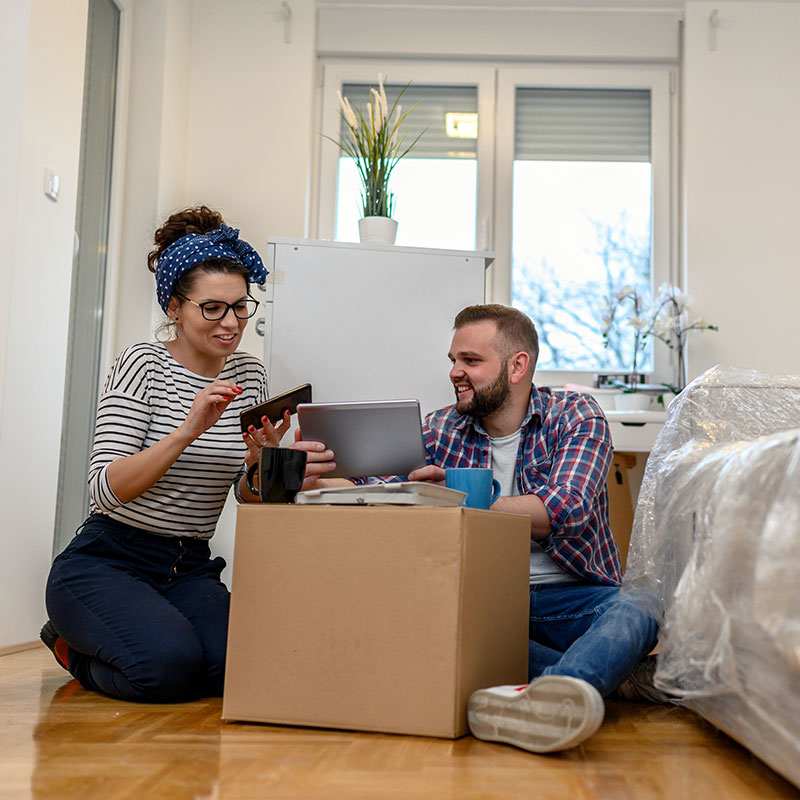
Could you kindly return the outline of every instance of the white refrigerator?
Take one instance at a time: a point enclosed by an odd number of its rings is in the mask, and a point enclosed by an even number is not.
[[[264,357],[271,396],[310,381],[315,401],[393,399],[418,398],[422,414],[454,402],[447,357],[454,317],[465,306],[484,302],[485,270],[494,259],[491,253],[378,246],[275,238],[268,243],[265,261],[270,272],[263,292],[254,287],[253,295],[264,303],[265,313],[247,328],[243,349],[257,354],[260,341],[256,333],[263,333]],[[229,564],[221,577],[231,585],[236,504],[231,496],[225,506],[212,543],[213,555],[223,555]],[[293,441],[293,429],[283,439],[284,446]]]
[[[267,266],[270,272],[265,286],[264,357],[271,395],[310,381],[315,401],[336,401],[417,398],[423,414],[455,401],[448,375],[450,365],[447,357],[455,314],[465,306],[484,302],[485,270],[494,259],[490,253],[381,246],[305,240],[273,239],[267,245]]]

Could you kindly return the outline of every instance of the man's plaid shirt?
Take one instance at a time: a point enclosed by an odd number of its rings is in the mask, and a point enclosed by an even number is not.
[[[568,572],[590,582],[606,585],[620,585],[621,569],[618,549],[610,531],[606,482],[612,458],[612,448],[608,422],[594,398],[586,394],[557,392],[545,387],[538,388],[533,385],[527,414],[523,422],[517,461],[516,482],[520,495],[533,494],[542,500],[550,516],[552,531],[540,544],[559,566]],[[429,463],[443,468],[458,467],[491,467],[491,441],[475,418],[457,413],[453,405],[428,414],[423,425],[424,440]]]

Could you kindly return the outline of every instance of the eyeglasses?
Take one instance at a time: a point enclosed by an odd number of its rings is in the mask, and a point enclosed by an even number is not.
[[[204,318],[209,321],[218,321],[225,318],[229,310],[233,310],[235,317],[239,319],[250,319],[256,312],[260,302],[248,294],[247,300],[240,300],[232,304],[214,300],[198,303],[183,295],[176,294],[176,296],[199,307]]]

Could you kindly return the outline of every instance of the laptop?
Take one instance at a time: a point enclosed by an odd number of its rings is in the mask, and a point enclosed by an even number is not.
[[[322,442],[335,453],[336,469],[321,477],[342,477],[406,475],[413,470],[426,464],[426,455],[423,440],[419,402],[415,400],[384,400],[380,401],[299,404],[297,408],[298,420],[304,440]]]

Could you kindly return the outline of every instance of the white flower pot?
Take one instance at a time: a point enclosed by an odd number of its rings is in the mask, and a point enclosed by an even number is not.
[[[358,222],[359,235],[361,243],[368,243],[393,245],[395,241],[397,232],[397,221],[388,217],[378,216],[362,217]]]
[[[617,409],[616,402],[616,398],[622,394],[620,390],[608,388],[596,388],[592,390],[592,394],[600,406],[603,411],[613,411]]]
[[[651,407],[651,396],[644,392],[635,392],[627,393],[623,392],[615,397],[616,410],[628,411],[647,410]]]
[[[670,391],[665,390],[661,395],[662,401],[661,403],[658,403],[658,410],[668,410],[670,404],[677,396],[676,394]]]

